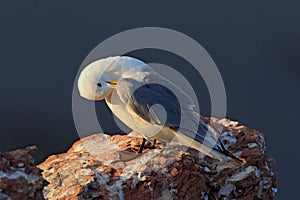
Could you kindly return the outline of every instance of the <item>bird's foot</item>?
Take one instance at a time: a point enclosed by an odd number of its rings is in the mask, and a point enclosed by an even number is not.
[[[147,140],[145,144],[145,147],[149,148],[154,149],[156,144],[156,139],[152,140]]]

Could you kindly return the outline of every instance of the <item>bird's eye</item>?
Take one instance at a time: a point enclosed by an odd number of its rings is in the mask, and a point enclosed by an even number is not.
[[[100,83],[95,84],[99,87],[103,86],[100,84],[102,83]]]

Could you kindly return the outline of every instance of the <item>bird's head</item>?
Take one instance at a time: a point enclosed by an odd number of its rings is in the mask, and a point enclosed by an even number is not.
[[[101,100],[107,97],[113,90],[116,86],[117,82],[122,78],[127,77],[133,77],[134,74],[136,79],[140,73],[137,72],[153,71],[148,65],[141,61],[137,59],[131,57],[125,56],[112,56],[114,57],[109,57],[98,60],[90,64],[84,68],[79,77],[78,82],[78,87],[80,95],[85,98],[91,100]]]
[[[88,66],[84,68],[80,75],[78,79],[78,89],[81,96],[89,100],[101,100],[107,97],[113,90],[116,86],[117,82],[113,79],[116,78],[111,76],[107,73],[107,67],[117,58],[115,57],[109,57],[109,58],[98,60],[88,65]]]

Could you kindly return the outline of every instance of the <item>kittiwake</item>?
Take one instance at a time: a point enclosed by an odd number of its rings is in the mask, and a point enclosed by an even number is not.
[[[195,106],[193,100],[179,87],[156,72],[147,64],[137,59],[126,56],[113,56],[94,61],[83,69],[78,79],[78,87],[80,95],[89,100],[105,100],[107,104],[116,117],[118,117],[123,123],[136,132],[140,133],[145,139],[155,139],[166,142],[174,141],[195,149],[203,153],[221,161],[228,158],[241,162],[243,161],[231,153],[227,150],[219,139],[210,130],[203,120],[201,120],[194,109]]]

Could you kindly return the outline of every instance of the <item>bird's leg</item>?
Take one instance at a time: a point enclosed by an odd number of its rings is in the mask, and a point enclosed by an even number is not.
[[[155,148],[155,146],[157,141],[158,140],[154,139],[151,147],[154,148]]]
[[[143,149],[145,145],[146,139],[144,137],[141,145],[138,151],[138,153],[142,153]]]

